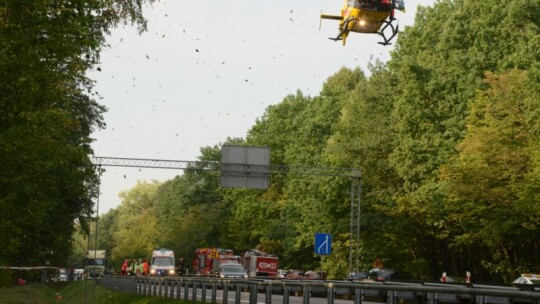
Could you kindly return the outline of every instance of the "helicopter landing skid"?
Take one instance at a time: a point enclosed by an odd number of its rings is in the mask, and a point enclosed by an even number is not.
[[[385,21],[385,25],[383,27],[378,33],[382,37],[384,41],[378,43],[385,46],[390,45],[391,45],[390,41],[398,34],[399,26],[399,24],[397,24],[394,28],[394,24],[393,26],[392,21],[396,19],[392,19],[388,21]],[[392,34],[389,38],[386,38],[386,36],[384,32],[388,27],[390,27]]]
[[[339,28],[341,29],[336,38],[329,37],[329,39],[335,41],[339,41],[343,40],[343,36],[346,31],[347,31],[348,25],[351,20],[354,20],[354,18],[347,18],[344,22],[342,26]]]

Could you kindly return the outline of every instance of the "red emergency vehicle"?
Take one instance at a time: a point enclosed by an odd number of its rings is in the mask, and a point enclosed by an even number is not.
[[[247,251],[244,255],[243,264],[246,271],[250,277],[263,276],[271,276],[275,277],[278,273],[278,258],[274,255],[266,253],[255,249]]]
[[[211,248],[202,248],[195,250],[194,257],[192,264],[194,273],[198,274],[207,275],[212,275],[216,274],[220,265],[227,263],[234,263],[241,264],[241,256],[234,256],[233,250],[229,249]]]

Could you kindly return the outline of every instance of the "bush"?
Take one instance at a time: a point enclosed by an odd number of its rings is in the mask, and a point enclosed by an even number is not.
[[[4,269],[0,269],[0,287],[9,287],[13,286],[13,282],[12,271],[10,270]]]

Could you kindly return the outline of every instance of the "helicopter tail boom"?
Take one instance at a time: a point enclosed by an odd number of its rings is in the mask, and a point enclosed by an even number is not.
[[[341,16],[333,15],[329,15],[321,14],[320,17],[322,19],[339,20],[339,21],[343,20],[343,17]]]

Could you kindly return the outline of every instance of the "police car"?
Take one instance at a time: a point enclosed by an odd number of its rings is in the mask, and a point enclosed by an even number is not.
[[[522,274],[521,277],[518,278],[513,281],[512,284],[529,284],[540,285],[540,274]]]

